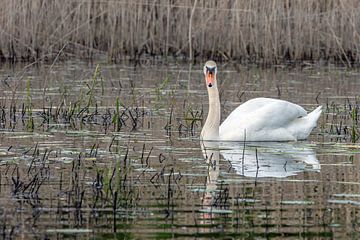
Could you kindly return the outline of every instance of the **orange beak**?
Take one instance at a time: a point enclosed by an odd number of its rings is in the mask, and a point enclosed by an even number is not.
[[[206,80],[208,87],[212,87],[214,84],[214,73],[212,72],[207,72],[206,75]]]

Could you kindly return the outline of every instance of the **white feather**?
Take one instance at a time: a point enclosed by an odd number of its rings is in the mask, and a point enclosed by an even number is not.
[[[219,139],[229,141],[285,141],[306,139],[315,125],[318,117],[309,118],[307,112],[300,106],[286,101],[268,98],[255,98],[244,103],[235,109],[225,120],[221,125],[219,129]]]

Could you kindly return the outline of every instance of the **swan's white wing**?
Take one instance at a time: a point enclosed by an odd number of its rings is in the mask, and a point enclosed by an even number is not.
[[[228,140],[241,141],[245,139],[245,130],[247,134],[246,139],[251,141],[276,139],[281,140],[291,140],[292,136],[288,136],[289,134],[285,128],[293,121],[299,118],[307,115],[306,111],[300,106],[283,100],[264,98],[257,98],[248,101],[236,108],[221,125],[219,130],[221,139]]]

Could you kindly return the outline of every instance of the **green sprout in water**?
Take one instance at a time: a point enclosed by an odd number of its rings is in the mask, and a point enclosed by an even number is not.
[[[98,81],[100,77],[100,79],[102,92],[102,96],[104,93],[104,89],[103,80],[101,76],[101,71],[100,66],[98,63],[93,74],[91,85],[87,84],[86,84],[89,89],[88,93],[87,91],[88,98],[87,107],[93,106],[96,101],[95,100],[94,92],[99,82]]]
[[[121,127],[120,114],[120,101],[118,96],[116,99],[116,105],[115,112],[112,119],[112,123],[113,123],[116,130],[116,131],[120,131]]]
[[[352,143],[355,143],[358,139],[359,141],[360,135],[357,129],[357,119],[358,109],[354,107],[351,112],[352,123],[351,134],[351,139]]]
[[[26,102],[25,111],[28,115],[28,120],[27,118],[26,126],[28,131],[33,131],[34,129],[34,120],[32,114],[32,101],[30,87],[31,87],[30,80],[31,79],[28,79],[26,85]]]
[[[170,78],[167,76],[155,89],[156,99],[158,102],[162,101],[164,97],[163,98],[163,93],[166,89],[169,83]]]

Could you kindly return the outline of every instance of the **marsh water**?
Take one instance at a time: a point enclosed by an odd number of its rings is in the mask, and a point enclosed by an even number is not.
[[[179,63],[154,63],[150,62],[111,64],[104,62],[91,62],[70,61],[51,65],[3,64],[0,69],[0,232],[1,238],[76,239],[177,239],[225,238],[230,239],[358,239],[360,227],[360,177],[359,112],[360,72],[356,69],[350,70],[334,66],[321,67],[310,65],[294,68],[280,66],[271,68],[247,67],[235,64],[218,64],[221,90],[222,120],[239,104],[254,97],[274,97],[297,103],[309,111],[322,104],[324,111],[308,140],[296,142],[261,142],[204,143],[199,141],[199,133],[207,115],[208,101],[201,65],[190,65]]]

